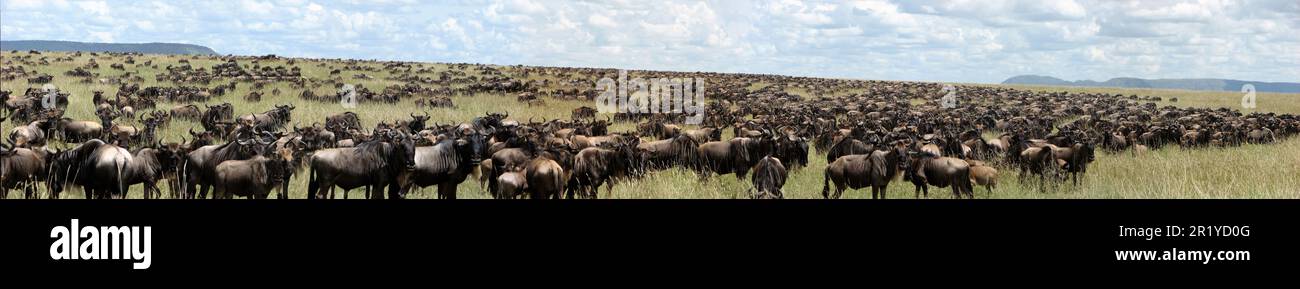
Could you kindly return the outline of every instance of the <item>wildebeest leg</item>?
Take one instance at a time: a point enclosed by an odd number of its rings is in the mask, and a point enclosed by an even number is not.
[[[207,198],[207,195],[210,188],[210,186],[206,184],[201,184],[199,185],[200,189],[198,199],[203,199]],[[214,198],[215,200],[215,196],[214,194]]]
[[[607,191],[609,196],[608,198],[613,199],[613,190],[614,182],[613,180],[609,180],[605,182],[607,187]],[[598,196],[598,189],[596,193]]]
[[[35,194],[35,182],[33,181],[27,181],[24,185],[24,198],[27,199],[33,199]]]
[[[589,194],[586,197],[590,199],[598,199],[599,192],[599,188],[607,182],[605,180],[597,179],[592,185],[589,190],[590,190]],[[611,195],[612,193],[612,182],[611,184]]]
[[[449,183],[444,183],[438,185],[439,194],[440,198],[447,199],[456,199],[456,185]]]
[[[388,198],[391,199],[402,199],[403,197],[402,191],[399,185],[395,183],[388,185]]]

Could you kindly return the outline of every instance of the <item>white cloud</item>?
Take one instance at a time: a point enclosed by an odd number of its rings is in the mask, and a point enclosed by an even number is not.
[[[638,68],[695,71],[747,72],[859,78],[996,82],[1011,75],[1029,73],[1048,74],[1069,79],[1103,79],[1119,76],[1156,77],[1222,77],[1282,81],[1300,78],[1300,4],[1291,0],[1230,1],[1224,0],[1186,0],[1119,1],[1099,0],[883,0],[817,1],[777,0],[657,1],[467,0],[432,3],[410,0],[68,1],[6,0],[0,3],[0,37],[7,39],[46,39],[136,42],[168,41],[209,45],[223,53],[547,65]]]

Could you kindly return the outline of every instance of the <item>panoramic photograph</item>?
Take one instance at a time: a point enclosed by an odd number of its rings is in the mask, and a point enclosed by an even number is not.
[[[0,96],[3,100],[0,197],[11,199],[1128,199],[1295,199],[1300,193],[1300,9],[1296,1],[648,1],[278,1],[86,1],[0,0]]]
[[[926,274],[990,271],[1001,285],[1032,277],[1119,283],[1097,269],[1114,268],[1168,285],[1175,279],[1254,280],[1259,267],[1294,268],[1300,254],[1300,93],[1300,0],[306,0],[0,0],[0,221],[0,273],[39,282],[156,280],[152,276],[202,275],[175,284],[269,278],[337,283],[336,279],[365,278],[365,285],[405,277],[421,284],[520,280],[532,287],[556,277],[659,281],[695,274],[733,281],[812,275],[799,283],[848,276],[850,284],[890,277],[899,269]],[[67,278],[83,273],[114,274],[114,278]]]

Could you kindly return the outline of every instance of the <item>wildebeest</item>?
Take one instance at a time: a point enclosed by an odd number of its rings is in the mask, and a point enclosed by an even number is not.
[[[208,145],[196,148],[187,153],[182,164],[182,174],[181,178],[185,180],[185,198],[206,198],[208,190],[215,180],[216,174],[215,169],[220,163],[230,160],[246,160],[260,154],[271,141],[264,138],[250,129],[254,135],[242,136],[236,136],[235,140],[219,145]]]
[[[886,193],[889,182],[898,176],[899,168],[906,162],[905,157],[906,144],[898,143],[888,151],[874,151],[869,154],[853,154],[840,157],[828,164],[825,170],[822,194],[824,198],[833,198],[838,199],[846,188],[853,189],[860,189],[868,186],[872,186],[872,198],[887,198]],[[835,185],[836,189],[834,196],[829,193],[829,185],[832,181]]]
[[[597,111],[596,109],[591,107],[584,106],[574,109],[571,114],[571,119],[575,120],[584,119],[594,119],[596,115]]]
[[[183,119],[187,120],[196,121],[200,120],[202,113],[197,105],[191,104],[184,105],[179,105],[171,109],[169,113],[173,119]]]
[[[100,122],[88,121],[79,121],[68,118],[60,118],[54,124],[54,130],[57,138],[61,139],[65,142],[81,142],[100,137],[104,128]]]
[[[166,146],[158,145],[154,148],[144,148],[132,154],[124,148],[97,140],[90,140],[72,149],[57,153],[50,163],[50,175],[48,184],[52,198],[58,198],[66,182],[83,188],[87,197],[96,199],[123,198],[131,185],[144,183],[143,197],[147,199],[161,196],[156,183],[162,179],[165,172],[175,170],[178,159],[176,152],[169,150]]]
[[[51,125],[51,122],[43,120],[39,120],[31,122],[27,125],[14,127],[10,132],[8,136],[8,141],[12,141],[15,147],[31,148],[32,147],[43,147],[46,143],[46,132]]]
[[[985,186],[990,196],[992,196],[993,190],[996,188],[998,179],[998,173],[997,169],[986,165],[982,162],[978,161],[968,161],[970,164],[970,177],[972,182],[976,185]]]
[[[698,129],[694,129],[683,132],[683,134],[692,138],[697,142],[701,143],[713,141],[721,141],[721,136],[722,130],[714,127],[705,127]]]
[[[772,140],[766,137],[748,138],[739,136],[728,141],[716,142],[708,142],[698,146],[699,161],[695,164],[703,177],[713,173],[721,175],[735,173],[738,179],[743,179],[751,167],[760,159],[772,151]]]
[[[313,199],[325,196],[326,191],[332,191],[335,185],[344,190],[344,199],[351,189],[365,186],[367,198],[382,198],[384,189],[388,188],[389,199],[400,199],[398,177],[403,171],[412,169],[416,166],[414,139],[407,135],[397,131],[388,131],[380,138],[359,144],[355,147],[320,150],[311,156],[308,192],[308,198]]]
[[[640,143],[637,147],[640,157],[642,170],[655,169],[665,169],[674,165],[695,165],[699,160],[698,143],[693,138],[686,136],[679,136],[672,139],[664,140],[660,140]]]
[[[10,189],[15,188],[21,185],[26,199],[35,197],[36,187],[35,182],[46,179],[46,160],[49,156],[42,150],[34,150],[26,148],[12,147],[0,142],[0,199],[6,198]]]
[[[275,108],[262,113],[241,116],[239,120],[246,123],[249,122],[254,123],[254,127],[259,130],[268,131],[277,131],[282,130],[287,123],[291,121],[292,110],[296,108],[292,105],[276,105]]]
[[[790,133],[784,133],[776,137],[773,154],[785,164],[791,168],[797,168],[807,166],[808,162],[809,146],[806,139],[797,135]]]
[[[910,153],[912,157],[911,161],[905,163],[904,178],[912,182],[916,188],[916,198],[920,198],[923,192],[928,198],[928,184],[941,188],[952,186],[954,198],[960,198],[964,196],[974,198],[973,191],[973,186],[970,179],[970,171],[969,164],[965,161],[957,158],[941,157],[926,151]]]
[[[1078,185],[1078,175],[1086,172],[1087,166],[1090,162],[1094,161],[1094,148],[1092,144],[1088,142],[1080,142],[1068,147],[1055,147],[1052,152],[1054,155],[1055,159],[1062,161],[1064,164],[1063,170],[1070,175],[1074,185]]]
[[[564,191],[567,184],[568,175],[557,161],[543,157],[537,158],[525,164],[524,171],[527,185],[525,191],[529,193],[531,199],[559,199]]]
[[[241,196],[253,199],[265,199],[276,186],[288,181],[288,177],[292,172],[292,164],[294,153],[294,147],[281,147],[268,157],[259,155],[247,160],[229,160],[221,163],[215,168],[216,174],[214,181],[214,199],[228,199],[234,196]],[[288,198],[283,191],[279,195],[280,199]]]
[[[639,156],[636,149],[639,144],[639,139],[633,138],[615,144],[609,149],[593,147],[583,149],[576,154],[571,175],[572,179],[567,192],[567,198],[573,198],[575,194],[590,198],[597,198],[599,187],[604,183],[608,182],[609,186],[608,191],[612,194],[612,190],[615,179],[628,175],[639,165],[637,160]]]
[[[494,193],[494,198],[501,199],[515,199],[525,192],[527,188],[527,182],[525,174],[521,171],[511,171],[500,174],[497,180],[499,192]]]
[[[782,190],[788,176],[788,172],[780,160],[769,155],[762,158],[758,162],[752,169],[754,172],[751,179],[751,186],[750,191],[752,191],[751,197],[758,199],[784,199],[784,193]]]
[[[473,129],[462,129],[441,137],[433,146],[425,147],[416,147],[414,153],[415,168],[401,178],[401,194],[405,195],[412,186],[425,187],[438,185],[438,198],[455,199],[457,186],[465,180],[467,176],[471,174],[475,166],[481,162],[486,154],[486,136]]]
[[[845,137],[835,143],[828,149],[827,160],[828,164],[833,162],[840,157],[849,155],[860,154],[868,154],[874,151],[874,146],[854,138]]]

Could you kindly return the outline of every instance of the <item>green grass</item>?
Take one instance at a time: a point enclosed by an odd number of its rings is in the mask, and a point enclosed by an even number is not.
[[[1013,170],[1002,169],[999,187],[990,195],[981,187],[976,188],[977,198],[1299,198],[1300,196],[1300,139],[1293,138],[1280,144],[1246,146],[1222,149],[1181,150],[1173,146],[1138,157],[1127,152],[1115,154],[1100,153],[1079,186],[1065,184],[1043,194],[1033,186],[1020,184]],[[612,197],[630,199],[714,199],[741,198],[750,185],[748,179],[738,180],[734,175],[716,176],[702,180],[692,172],[680,168],[652,173],[643,179],[621,182],[614,186]],[[461,122],[489,111],[510,113],[511,118],[524,121],[530,118],[567,118],[571,110],[591,102],[547,99],[545,107],[531,107],[515,101],[514,95],[480,94],[453,98],[456,108],[425,109],[437,123]],[[288,83],[273,83],[260,90],[265,94],[261,102],[245,102],[242,97],[252,90],[252,84],[240,82],[237,89],[206,103],[232,102],[238,114],[262,112],[278,104],[294,104],[293,120],[304,125],[323,120],[325,116],[348,111],[339,104],[303,101],[298,96],[303,90],[291,88]],[[1115,93],[1165,97],[1161,105],[1238,108],[1241,94],[1233,92],[1216,92],[1095,88],[1015,86],[1015,88],[1054,91]],[[93,90],[103,90],[109,96],[116,94],[117,85],[83,84],[62,73],[88,62],[91,56],[84,54],[71,62],[56,62],[35,69],[55,76],[54,84],[72,94],[67,116],[84,120],[95,120],[90,97]],[[784,189],[787,198],[820,198],[825,156],[813,154],[808,167],[792,171]],[[409,113],[421,113],[409,99],[397,105],[366,103],[353,110],[368,128],[378,122],[406,118]],[[187,56],[148,55],[136,58],[137,64],[152,58],[159,69],[127,65],[127,71],[138,73],[147,80],[140,87],[174,84],[156,82],[153,77],[167,65],[185,57],[196,68],[208,68],[222,61],[215,59],[191,59]],[[1300,113],[1300,94],[1259,93],[1259,112]],[[383,79],[391,75],[382,70],[378,72],[344,72],[340,76],[343,83],[360,84],[377,91],[386,86],[401,83]],[[343,63],[328,63],[322,68],[317,61],[299,59],[296,64],[307,77],[329,79],[329,70],[345,67]],[[176,121],[158,135],[169,140],[176,140],[197,123]],[[469,180],[458,186],[459,198],[488,198],[475,181]],[[888,195],[892,198],[913,198],[913,186],[898,179],[889,186]],[[96,59],[101,68],[93,70],[103,77],[122,73],[108,68],[109,64],[124,61],[123,57],[108,58],[102,55]],[[302,172],[290,182],[291,198],[305,198],[307,179]],[[32,85],[21,78],[0,83],[0,89],[21,92]],[[951,198],[951,189],[931,188],[930,198]],[[449,64],[419,64],[434,69],[434,73],[420,76],[437,77],[437,72],[451,69]],[[844,198],[870,198],[869,189],[845,192]],[[435,188],[426,188],[407,197],[434,198]],[[20,65],[12,53],[0,51],[0,59]],[[611,127],[612,131],[632,130],[634,124],[620,123]],[[785,91],[811,97],[807,89],[787,87]],[[357,73],[375,76],[373,80],[355,80],[350,77]],[[264,66],[285,65],[285,59],[260,62]],[[62,194],[63,198],[82,198],[82,193],[74,191]],[[140,198],[140,186],[134,186],[128,198]],[[316,93],[331,93],[332,86],[312,88]],[[748,88],[756,91],[772,83],[753,83]],[[828,96],[842,96],[862,91],[835,91]],[[380,63],[358,62],[361,66],[384,67]],[[44,53],[52,60],[68,53]],[[169,109],[176,104],[160,102],[159,109]],[[278,97],[268,94],[275,87],[283,91]],[[602,187],[600,198],[607,198],[612,194]],[[364,193],[356,189],[350,196],[359,199]],[[511,67],[498,67],[508,75],[515,70]],[[20,197],[20,193],[14,190],[7,197]],[[1169,97],[1179,97],[1179,103],[1170,102]],[[3,128],[7,132],[13,125],[7,122]],[[240,64],[252,65],[251,61],[241,59]],[[725,130],[724,138],[730,138],[730,130]],[[475,70],[468,70],[469,75],[479,75]],[[221,80],[208,86],[227,83]]]

